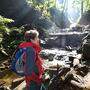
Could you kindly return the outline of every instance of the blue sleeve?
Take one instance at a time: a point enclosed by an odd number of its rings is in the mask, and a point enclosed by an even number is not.
[[[35,60],[36,56],[35,51],[32,47],[28,47],[26,50],[26,61],[25,65],[26,69],[25,74],[27,75],[31,75],[32,71],[34,70],[35,64]]]

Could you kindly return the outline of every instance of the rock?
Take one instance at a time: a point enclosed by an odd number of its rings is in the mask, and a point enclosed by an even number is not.
[[[73,66],[77,65],[81,64],[80,63],[79,59],[75,58],[73,61]]]

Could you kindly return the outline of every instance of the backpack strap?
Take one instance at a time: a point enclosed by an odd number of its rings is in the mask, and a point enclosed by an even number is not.
[[[19,48],[18,46],[17,46],[11,57],[11,61],[12,60],[16,53]]]

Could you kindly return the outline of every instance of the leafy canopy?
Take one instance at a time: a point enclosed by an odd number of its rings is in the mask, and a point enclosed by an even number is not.
[[[50,8],[55,7],[55,4],[56,0],[27,0],[28,4],[41,11],[43,16],[50,17],[50,11],[49,13]]]

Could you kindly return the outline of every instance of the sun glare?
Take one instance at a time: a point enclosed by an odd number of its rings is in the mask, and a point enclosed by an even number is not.
[[[75,0],[56,0],[56,6],[59,10],[63,10],[59,8],[61,8],[61,4],[62,6],[64,3],[65,7],[65,13],[67,13],[67,16],[70,22],[72,23],[76,23],[78,21],[78,17],[79,19],[81,15],[81,11],[79,10],[81,10],[80,5],[78,6],[76,5],[75,7],[73,3]]]

